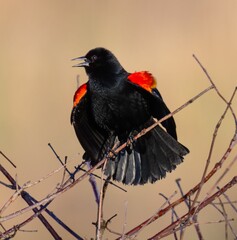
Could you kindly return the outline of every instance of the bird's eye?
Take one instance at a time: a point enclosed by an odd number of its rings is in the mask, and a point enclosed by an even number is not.
[[[92,62],[94,62],[99,58],[95,55],[93,55],[91,58]]]

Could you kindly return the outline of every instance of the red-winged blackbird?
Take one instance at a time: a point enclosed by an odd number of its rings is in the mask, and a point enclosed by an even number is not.
[[[183,156],[187,154],[189,150],[177,141],[176,128],[175,122],[172,117],[161,123],[166,131],[159,125],[136,141],[132,141],[133,136],[156,121],[153,118],[159,119],[170,113],[159,92],[155,87],[156,83],[152,75],[146,71],[132,73],[128,73],[121,65],[117,59],[109,50],[102,48],[96,48],[89,51],[84,57],[80,57],[72,60],[84,60],[75,67],[84,67],[89,78],[88,82],[79,87],[74,96],[74,104],[71,116],[71,121],[75,129],[76,134],[81,144],[85,151],[83,158],[89,161],[94,165],[104,158],[108,151],[113,146],[116,141],[123,143],[130,139],[131,144],[108,161],[105,170],[105,175],[125,184],[130,184],[135,185],[150,182],[152,183],[166,176],[166,172],[171,172],[179,164],[183,161]]]

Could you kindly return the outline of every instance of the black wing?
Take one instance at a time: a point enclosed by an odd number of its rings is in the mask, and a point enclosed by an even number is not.
[[[152,106],[153,116],[158,119],[160,119],[169,114],[170,114],[170,111],[163,100],[161,95],[157,89],[155,87],[153,90],[152,88],[152,93],[153,97],[152,102]],[[171,117],[166,120],[162,122],[162,124],[170,135],[177,140],[176,125],[173,117]]]
[[[71,122],[74,127],[77,137],[80,143],[84,149],[87,157],[91,160],[92,164],[96,164],[103,156],[108,147],[108,144],[110,144],[109,140],[110,140],[109,136],[110,134],[96,125],[89,111],[89,104],[88,93],[86,93],[81,99],[79,103],[72,109],[71,118]]]
[[[162,118],[170,113],[170,111],[163,100],[161,95],[157,89],[156,88],[152,88],[152,92],[150,92],[143,88],[137,84],[130,82],[132,81],[127,81],[130,85],[134,87],[135,89],[136,90],[140,92],[149,99],[150,104],[151,108],[151,112],[152,116],[158,119],[158,120]],[[168,133],[176,140],[177,140],[176,125],[173,117],[171,117],[161,123]]]

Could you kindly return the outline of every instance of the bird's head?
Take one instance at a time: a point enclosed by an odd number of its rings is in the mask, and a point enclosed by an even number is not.
[[[83,61],[78,64],[74,65],[74,67],[84,67],[86,71],[86,73],[90,76],[94,76],[96,77],[106,75],[117,74],[124,70],[119,62],[112,52],[104,48],[96,48],[91,50],[84,56],[72,59],[73,60],[79,60]]]

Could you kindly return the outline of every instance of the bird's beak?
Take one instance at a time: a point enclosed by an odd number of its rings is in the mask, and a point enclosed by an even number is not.
[[[87,66],[88,68],[89,64],[89,61],[86,57],[82,56],[83,57],[78,57],[71,60],[73,61],[77,60],[81,60],[84,61],[75,65],[72,66],[75,67],[86,67]]]

